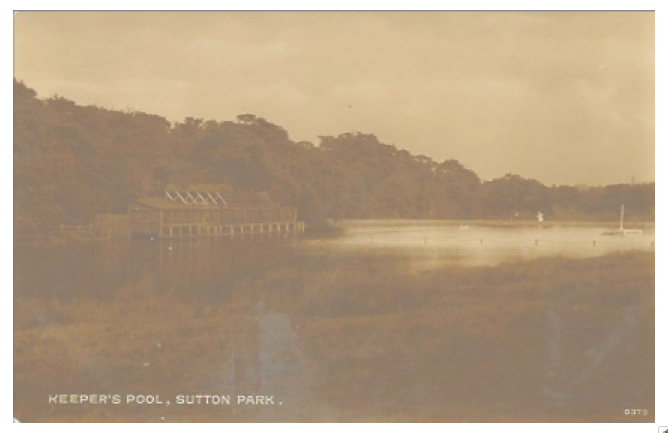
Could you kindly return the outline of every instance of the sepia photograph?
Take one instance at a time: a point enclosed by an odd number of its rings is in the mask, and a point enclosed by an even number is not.
[[[655,271],[655,12],[645,11],[13,11],[13,422],[31,423],[659,423],[655,408]]]

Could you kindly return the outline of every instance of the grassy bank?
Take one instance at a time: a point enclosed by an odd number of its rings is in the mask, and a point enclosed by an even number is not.
[[[122,287],[110,301],[81,296],[71,300],[14,296],[14,416],[27,421],[217,421],[529,421],[653,422],[654,399],[654,254],[634,253],[579,260],[555,258],[483,268],[448,268],[415,273],[401,257],[352,258],[331,256],[296,257],[288,251],[265,262],[260,272],[238,260],[229,272],[194,283],[159,281],[148,277]],[[49,405],[48,394],[155,394],[173,402],[176,394],[274,394],[284,405],[268,407],[214,406]],[[628,407],[650,409],[644,419],[631,419],[622,412]]]

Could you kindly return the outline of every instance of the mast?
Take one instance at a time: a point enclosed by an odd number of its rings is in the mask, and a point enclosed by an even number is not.
[[[624,210],[624,206],[622,203],[621,208],[620,225],[620,230],[623,230],[623,226]]]

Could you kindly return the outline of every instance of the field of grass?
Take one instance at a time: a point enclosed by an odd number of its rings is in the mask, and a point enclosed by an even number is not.
[[[14,295],[14,416],[27,422],[87,421],[92,422],[151,421],[180,422],[281,421],[578,422],[654,422],[654,254],[632,253],[588,259],[555,258],[477,268],[451,267],[415,273],[401,257],[296,256],[287,251],[257,272],[237,261],[233,270],[195,283],[171,282],[148,276],[121,287],[112,299],[80,296],[69,299]],[[172,405],[50,405],[49,394],[157,394]],[[174,404],[176,394],[275,395],[281,406],[185,406]],[[649,414],[631,418],[624,409],[646,408]]]

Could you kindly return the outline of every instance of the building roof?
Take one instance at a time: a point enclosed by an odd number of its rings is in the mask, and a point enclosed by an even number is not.
[[[272,201],[267,192],[246,191],[246,192],[237,191],[227,193],[224,197],[228,206],[258,205],[265,206],[277,206],[278,204]]]
[[[165,198],[153,197],[146,198],[142,198],[133,200],[131,201],[140,205],[157,209],[178,210],[190,210],[197,209],[218,208],[215,206],[203,206],[187,205],[183,203],[175,201],[170,200]]]
[[[226,195],[225,199],[226,203],[217,205],[213,203],[203,204],[201,201],[197,204],[192,202],[186,204],[181,200],[171,200],[165,197],[147,197],[131,200],[135,204],[156,209],[182,210],[189,209],[217,209],[229,207],[230,208],[267,208],[280,207],[277,203],[273,202],[266,192],[233,192]]]

